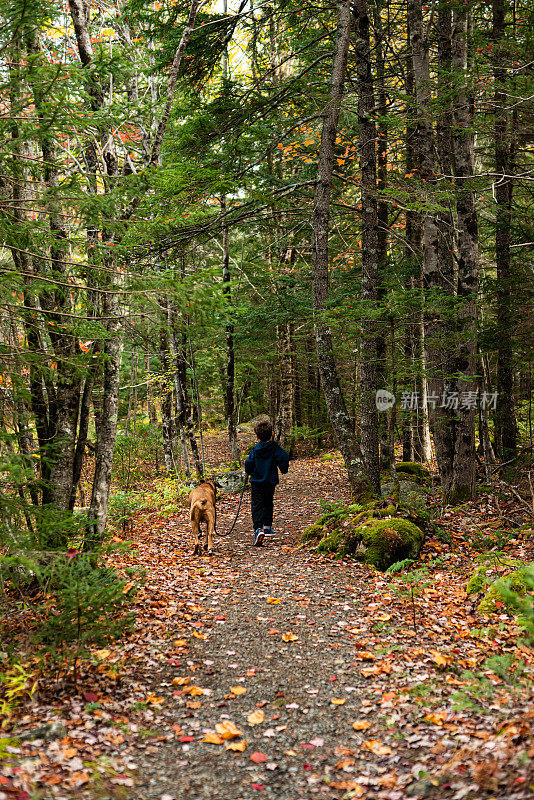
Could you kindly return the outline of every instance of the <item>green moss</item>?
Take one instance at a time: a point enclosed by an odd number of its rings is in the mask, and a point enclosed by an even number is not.
[[[506,581],[507,586],[517,595],[523,598],[526,594],[528,586],[525,577],[525,566],[496,581],[492,584],[481,601],[478,606],[478,613],[485,614],[499,613],[503,606],[507,606],[506,602],[503,595],[500,590],[503,583]]]
[[[396,465],[396,469],[397,473],[406,473],[414,476],[419,479],[424,480],[428,479],[430,477],[430,473],[428,469],[420,463],[407,461],[409,462],[400,462]]]
[[[0,760],[12,758],[14,756],[5,750],[9,746],[15,748],[17,748],[21,745],[18,739],[10,737],[5,738],[0,738]]]
[[[475,569],[467,584],[466,591],[468,595],[481,593],[487,589],[496,579],[495,572],[495,559],[489,559]],[[506,558],[500,558],[498,562],[500,566],[508,567],[512,569],[517,567],[519,563],[516,559]]]
[[[361,537],[361,542],[365,549],[364,559],[366,563],[372,564],[381,570],[385,570],[395,562],[408,558],[416,559],[419,555],[424,539],[424,534],[417,526],[401,518],[394,518],[383,520],[370,520],[360,525],[357,530]]]
[[[319,539],[323,537],[325,533],[325,529],[323,524],[319,521],[318,521],[307,527],[301,534],[301,539],[303,542],[307,542]]]
[[[319,552],[335,552],[342,556],[351,556],[375,566],[381,570],[385,570],[392,564],[407,558],[417,559],[424,540],[424,535],[418,527],[402,518],[380,519],[366,519],[362,522],[357,516],[347,525],[337,527],[329,532],[321,541],[318,548]]]

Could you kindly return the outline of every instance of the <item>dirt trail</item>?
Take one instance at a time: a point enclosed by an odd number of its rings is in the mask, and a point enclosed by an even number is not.
[[[469,621],[461,613],[450,620],[450,605],[459,588],[439,575],[424,607],[434,617],[414,635],[407,603],[390,592],[391,580],[355,563],[333,561],[297,547],[299,532],[319,514],[319,499],[340,499],[346,492],[340,462],[293,461],[290,474],[278,489],[275,504],[276,537],[261,548],[252,547],[250,513],[246,503],[236,530],[229,539],[217,538],[215,558],[191,560],[187,586],[198,604],[192,611],[196,632],[167,664],[150,678],[154,694],[163,697],[167,726],[175,721],[172,741],[139,743],[129,751],[136,768],[136,797],[143,800],[195,798],[303,800],[310,797],[400,799],[408,796],[440,798],[530,798],[514,738],[495,740],[496,732],[519,711],[511,705],[487,718],[475,711],[455,711],[449,698],[459,671],[451,666],[453,658],[476,659],[476,647],[465,640]],[[247,742],[244,752],[227,751],[224,745],[201,741],[228,720],[243,733],[232,742]],[[236,496],[220,502],[220,529],[227,529],[237,506]],[[256,710],[263,721],[252,726],[246,719]],[[190,677],[187,687],[171,683],[175,678]],[[498,786],[518,779],[519,783],[506,792]],[[173,527],[161,532],[161,545]],[[203,694],[191,693],[191,686],[199,686]],[[499,759],[507,766],[500,775]],[[231,687],[247,691],[237,695]]]

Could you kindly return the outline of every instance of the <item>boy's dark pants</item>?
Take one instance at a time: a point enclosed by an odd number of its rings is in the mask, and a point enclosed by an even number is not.
[[[273,521],[273,499],[275,488],[275,484],[264,482],[250,481],[251,493],[251,509],[254,531],[265,526],[271,526]]]

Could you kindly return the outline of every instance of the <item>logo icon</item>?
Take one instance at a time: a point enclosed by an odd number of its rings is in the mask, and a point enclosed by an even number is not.
[[[379,412],[383,412],[390,408],[394,405],[396,399],[394,395],[387,390],[381,389],[376,392],[376,396],[375,400],[376,406]]]

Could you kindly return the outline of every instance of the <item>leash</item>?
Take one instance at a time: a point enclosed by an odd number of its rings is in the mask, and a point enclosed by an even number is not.
[[[235,526],[240,512],[244,494],[246,488],[248,483],[249,475],[245,475],[245,480],[241,494],[237,511],[236,515],[232,524],[229,530],[224,534],[217,534],[221,537],[225,537],[229,535],[233,530]]]

